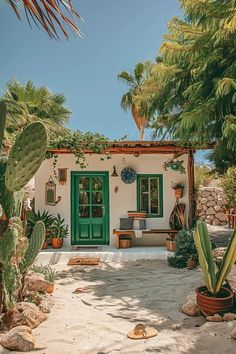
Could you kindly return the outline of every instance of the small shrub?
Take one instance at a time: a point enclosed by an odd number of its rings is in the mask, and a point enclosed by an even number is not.
[[[33,265],[30,269],[30,270],[44,275],[45,279],[46,280],[51,282],[55,282],[55,280],[57,280],[58,275],[56,271],[54,270],[48,265],[43,266],[42,263],[40,266],[36,265]]]

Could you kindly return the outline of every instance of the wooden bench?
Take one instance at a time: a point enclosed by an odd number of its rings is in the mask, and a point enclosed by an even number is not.
[[[178,230],[166,229],[151,229],[147,230],[142,230],[142,234],[168,234],[173,240],[178,232]],[[120,248],[119,245],[119,241],[121,236],[126,236],[135,237],[135,230],[118,230],[114,229],[113,232],[113,234],[116,238],[116,248]]]

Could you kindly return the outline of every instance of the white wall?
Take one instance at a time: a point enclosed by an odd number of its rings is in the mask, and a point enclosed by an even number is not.
[[[163,217],[159,218],[151,218],[147,219],[147,228],[169,228],[169,217],[173,209],[175,202],[174,192],[171,188],[171,182],[181,182],[185,184],[184,195],[180,202],[186,204],[186,219],[188,214],[187,154],[182,156],[178,160],[184,160],[184,165],[186,169],[186,174],[182,174],[170,170],[164,171],[162,166],[164,162],[173,157],[173,155],[167,155],[151,154],[136,156],[119,154],[117,155],[112,155],[112,159],[101,161],[101,155],[87,155],[86,160],[88,167],[83,171],[109,171],[110,176],[113,170],[113,165],[115,165],[119,177],[109,177],[110,215],[110,244],[114,246],[114,238],[112,234],[112,230],[119,227],[119,218],[123,216],[127,216],[127,210],[137,210],[136,182],[129,184],[123,183],[120,178],[120,172],[125,167],[131,167],[139,174],[163,174]],[[45,205],[45,184],[48,180],[50,176],[53,176],[53,159],[45,160],[36,175],[35,188],[35,194],[36,210],[46,210],[55,215],[59,212],[70,226],[71,207],[70,202],[70,192],[71,184],[70,177],[71,171],[81,171],[80,167],[75,163],[75,158],[73,154],[59,154],[56,168],[68,168],[68,180],[66,185],[61,185],[57,184],[57,196],[61,196],[61,201],[55,206]],[[164,244],[166,235],[159,235],[151,236],[145,235],[145,239],[135,239],[134,244],[146,244],[150,245],[159,244]],[[119,187],[118,193],[113,192],[116,185]],[[122,164],[123,157],[125,156],[126,164]],[[65,242],[70,245],[70,238]]]

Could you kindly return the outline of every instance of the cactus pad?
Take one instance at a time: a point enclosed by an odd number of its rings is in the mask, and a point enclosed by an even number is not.
[[[42,247],[43,243],[45,240],[45,236],[46,232],[44,223],[42,221],[38,221],[35,225],[31,236],[29,242],[28,248],[24,256],[20,265],[20,269],[21,273],[23,273],[32,265],[36,258],[39,252]]]
[[[22,189],[30,180],[34,176],[44,159],[46,154],[47,142],[47,137],[45,128],[43,124],[39,122],[35,122],[27,126],[21,133],[17,138],[15,143],[10,152],[9,158],[7,162],[7,166],[5,175],[5,179],[6,187],[12,192],[18,191]]]
[[[6,105],[4,101],[0,101],[0,149],[1,151],[2,142],[4,135],[5,126],[6,116]]]

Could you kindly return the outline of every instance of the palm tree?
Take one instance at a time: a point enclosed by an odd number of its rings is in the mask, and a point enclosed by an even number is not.
[[[143,85],[146,81],[150,75],[152,66],[151,62],[147,62],[141,63],[136,64],[133,75],[125,71],[121,72],[118,76],[118,79],[124,82],[128,85],[129,89],[123,96],[121,100],[121,107],[126,111],[131,110],[132,115],[137,126],[140,132],[140,140],[144,140],[144,133],[149,117],[147,113],[145,115],[142,111],[142,102],[138,99],[142,96],[141,94],[143,90]]]
[[[64,106],[66,101],[64,94],[54,94],[45,87],[36,88],[30,80],[24,85],[20,84],[16,79],[7,84],[7,89],[2,98],[6,102],[7,106],[6,135],[6,140],[11,141],[17,133],[30,123],[39,120],[43,122],[47,130],[49,138],[54,138],[59,136],[63,136],[69,131],[64,126],[69,120],[72,112]]]
[[[66,25],[72,30],[77,33],[80,33],[76,21],[80,16],[74,8],[71,0],[5,0],[7,4],[9,4],[19,19],[21,19],[19,8],[23,6],[29,25],[31,19],[38,27],[42,27],[48,33],[50,37],[59,38],[58,33],[58,28],[63,33],[66,38],[68,38],[68,34],[66,30],[64,25]]]

